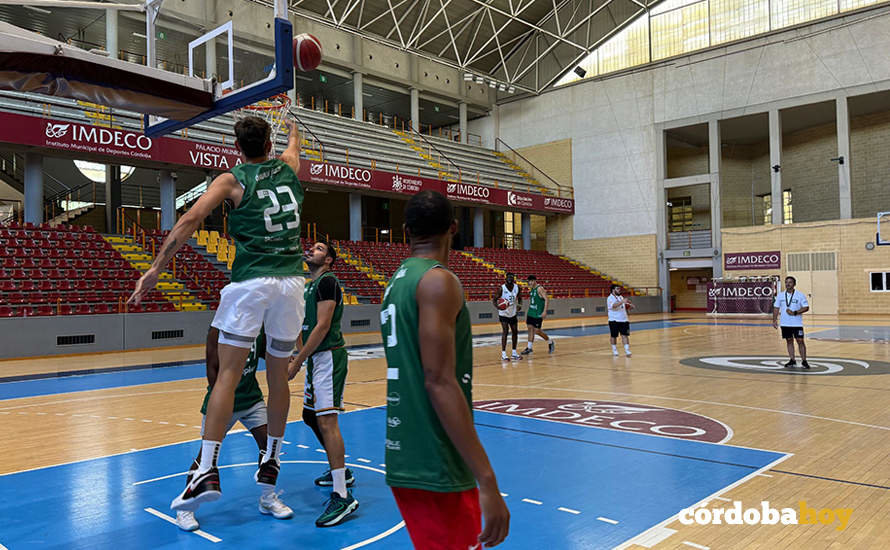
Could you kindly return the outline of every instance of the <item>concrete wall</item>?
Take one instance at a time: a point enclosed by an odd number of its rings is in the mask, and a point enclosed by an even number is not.
[[[208,327],[214,315],[213,311],[147,314],[73,316],[0,319],[0,358],[18,358],[81,353],[119,351],[185,345],[200,345],[205,342]],[[593,316],[605,312],[605,298],[589,298],[585,299],[551,299],[549,318],[556,319]],[[346,306],[342,319],[342,328],[345,333],[379,331],[379,305]],[[468,306],[473,324],[497,323],[497,314],[489,302],[470,302]],[[661,312],[660,302],[656,297],[636,297],[634,301],[639,313]],[[94,335],[94,344],[57,345],[57,337],[74,335]],[[183,337],[166,339],[152,339],[152,331],[183,330]]]
[[[712,275],[712,271],[708,269],[706,270],[682,270],[671,272],[671,295],[676,297],[675,306],[677,310],[705,310],[707,305],[707,292],[705,287],[704,292],[699,292],[700,287],[706,285],[706,281],[710,279]],[[705,281],[691,287],[688,283],[688,278],[696,278],[700,281]]]
[[[854,218],[873,217],[877,212],[890,210],[890,110],[851,118],[851,158],[852,214]]]
[[[890,314],[890,292],[870,292],[868,271],[885,271],[890,269],[890,247],[877,247],[869,252],[864,245],[875,240],[876,222],[874,218],[860,219],[804,223],[788,225],[722,229],[724,252],[782,251],[782,273],[749,270],[727,272],[727,275],[737,276],[778,274],[783,277],[787,272],[787,255],[794,252],[837,251],[839,313],[862,314]],[[800,288],[806,293],[812,289]]]
[[[730,145],[722,150],[722,167],[720,179],[720,196],[722,215],[722,226],[727,227],[763,225],[763,209],[761,196],[771,192],[770,182],[769,147],[767,141],[750,145]]]

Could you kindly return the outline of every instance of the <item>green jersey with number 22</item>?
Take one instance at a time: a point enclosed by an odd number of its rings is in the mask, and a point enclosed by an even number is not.
[[[260,163],[247,163],[232,167],[231,172],[244,189],[243,197],[238,207],[229,212],[228,222],[229,232],[235,241],[236,253],[232,268],[232,283],[260,277],[303,276],[303,254],[300,242],[300,218],[304,194],[302,186],[292,168],[280,159],[273,159]]]

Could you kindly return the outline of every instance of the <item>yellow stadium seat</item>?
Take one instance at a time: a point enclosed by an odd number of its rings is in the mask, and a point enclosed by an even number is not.
[[[209,232],[209,240],[213,241],[217,241],[220,237],[219,232],[214,230]]]
[[[197,244],[202,246],[206,246],[208,242],[209,236],[208,232],[205,230],[199,230],[197,233]]]
[[[221,262],[228,262],[228,246],[219,246],[217,254],[217,260]]]
[[[228,256],[228,258],[233,259],[235,258],[236,253],[236,249],[235,245],[229,245]]]
[[[213,241],[209,241],[206,248],[208,253],[215,254],[218,252],[218,241],[214,240]]]

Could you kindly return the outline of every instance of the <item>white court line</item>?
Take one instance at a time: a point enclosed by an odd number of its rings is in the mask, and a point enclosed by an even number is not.
[[[646,538],[638,540],[637,544],[646,548],[651,548],[662,542],[677,532],[675,529],[664,528],[659,531],[652,531]]]
[[[308,449],[309,447],[305,445],[301,444],[298,444],[297,446],[302,449]]]
[[[623,392],[617,392],[598,390],[587,390],[575,388],[558,388],[545,386],[488,384],[474,384],[474,387],[490,387],[545,390],[578,393],[585,393],[615,395],[653,399],[659,399],[730,407],[789,415],[840,423],[876,429],[890,431],[890,426],[875,425],[846,420],[775,409],[729,403],[700,400]],[[644,435],[650,435],[642,432],[634,432]],[[497,411],[487,411],[495,413]],[[477,409],[483,411],[486,409]],[[751,448],[757,450],[761,449]]]
[[[326,451],[324,449],[318,448],[314,450],[319,453],[326,454]]]
[[[714,499],[723,501],[728,502],[732,502],[732,500],[730,499],[718,496],[715,496]]]
[[[507,497],[510,496],[506,493],[502,493],[504,492],[500,493],[502,497]]]
[[[356,460],[359,462],[367,463],[371,463],[373,461],[363,458],[357,458]]]
[[[178,525],[177,524],[175,519],[152,508],[148,507],[143,510],[153,515],[174,525]],[[223,540],[202,530],[198,529],[199,530],[192,531],[192,533],[215,543],[219,543]]]
[[[341,550],[355,550],[373,543],[386,537],[392,534],[405,526],[404,520],[400,522],[388,530],[375,536],[350,546],[342,548]]]
[[[596,519],[600,521],[615,525],[619,523],[618,521],[609,518],[603,517],[597,517]]]
[[[683,541],[683,544],[701,550],[709,550],[709,547],[690,542],[691,541]]]
[[[772,475],[764,474],[760,473],[762,474],[757,474],[758,476],[771,478],[773,477]]]
[[[581,514],[581,512],[577,510],[567,508],[563,507],[559,507],[557,508],[560,512],[561,511],[576,515]]]
[[[544,504],[540,501],[535,500],[531,499],[524,498],[523,497],[522,502],[525,502],[537,505],[541,505]]]
[[[697,503],[687,508],[694,509],[711,500],[741,485],[754,477],[759,473],[769,470],[775,466],[794,455],[788,452],[787,454],[729,485],[706,497]],[[638,541],[647,539],[652,536],[652,531],[659,531],[677,519],[679,515],[679,512],[634,537],[613,548],[613,550],[623,550],[634,544],[638,544]]]

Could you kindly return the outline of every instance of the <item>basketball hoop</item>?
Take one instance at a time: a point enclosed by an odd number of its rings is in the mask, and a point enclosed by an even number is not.
[[[264,119],[270,126],[270,140],[272,143],[272,156],[277,155],[279,151],[277,140],[278,136],[286,126],[287,115],[291,105],[291,101],[287,94],[279,94],[233,111],[232,115],[238,120],[242,119],[248,116],[254,116]]]

